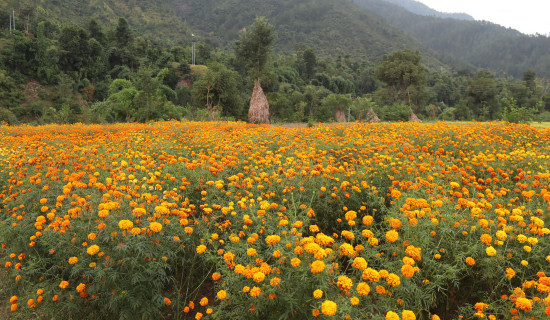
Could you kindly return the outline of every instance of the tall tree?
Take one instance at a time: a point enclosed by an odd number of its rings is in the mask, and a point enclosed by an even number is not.
[[[407,49],[400,50],[388,55],[384,55],[382,63],[376,71],[375,76],[387,85],[394,97],[394,101],[400,100],[406,104],[411,104],[411,94],[410,90],[414,88],[416,90],[425,86],[426,80],[426,73],[425,68],[421,62],[421,56],[419,51],[413,51]]]
[[[250,77],[255,80],[260,81],[264,70],[265,65],[268,60],[272,47],[273,42],[275,39],[274,26],[268,23],[266,17],[261,17],[256,19],[255,23],[250,27],[250,31],[245,31],[238,42],[237,40],[235,50],[235,54],[247,68]]]

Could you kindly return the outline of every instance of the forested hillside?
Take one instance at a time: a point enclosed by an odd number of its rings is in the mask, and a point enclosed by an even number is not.
[[[242,0],[177,2],[173,0],[141,1],[90,1],[77,5],[66,0],[28,1],[18,3],[0,2],[0,21],[10,21],[10,6],[17,8],[15,30],[9,30],[9,25],[0,25],[0,122],[14,123],[23,122],[38,124],[48,123],[145,121],[165,119],[247,119],[248,104],[255,79],[247,70],[254,52],[238,50],[243,40],[255,34],[253,26],[260,20],[269,24],[270,39],[263,64],[261,84],[270,106],[269,120],[273,122],[333,121],[337,110],[340,120],[368,120],[374,111],[381,120],[408,120],[412,112],[424,119],[494,120],[525,121],[537,114],[537,119],[550,119],[550,84],[545,73],[549,64],[530,69],[528,61],[545,62],[547,52],[515,59],[516,79],[494,71],[479,69],[461,58],[423,48],[421,43],[372,13],[360,10],[350,1],[306,0],[246,1]],[[421,18],[402,8],[386,3],[405,19]],[[463,27],[477,26],[482,30],[503,28],[476,22]],[[457,21],[423,16],[424,21]],[[195,61],[197,65],[192,65],[192,41],[195,42]],[[478,37],[490,35],[471,31],[467,36]],[[520,41],[526,37],[515,31],[510,31]],[[504,54],[509,45],[502,43]],[[267,18],[257,20],[261,14]]]
[[[418,15],[386,1],[374,0],[353,0],[358,6],[380,15],[390,24],[401,29],[417,39],[427,46],[440,54],[439,58],[444,62],[451,63],[460,60],[464,63],[473,65],[478,68],[486,68],[498,73],[520,77],[525,70],[530,68],[536,70],[539,74],[547,77],[550,76],[550,38],[541,35],[531,36],[523,34],[516,30],[500,26],[496,24],[484,21],[469,21],[454,19],[445,19],[434,17]]]
[[[395,4],[404,8],[411,12],[419,15],[440,17],[441,18],[450,18],[466,20],[474,20],[473,17],[465,13],[452,13],[440,12],[431,8],[420,2],[415,0],[382,0]]]

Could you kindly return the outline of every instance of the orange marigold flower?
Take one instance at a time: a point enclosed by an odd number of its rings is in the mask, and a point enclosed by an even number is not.
[[[360,295],[365,296],[369,294],[371,289],[370,290],[370,286],[366,283],[364,282],[360,282],[357,286],[357,288],[356,289],[359,294]]]
[[[164,303],[167,305],[171,305],[171,300],[169,298],[165,297],[164,299]]]
[[[399,236],[398,232],[393,229],[386,232],[386,240],[391,243],[396,242],[398,240]]]
[[[405,320],[416,320],[416,317],[413,311],[407,310],[403,310],[402,315],[402,319]]]
[[[352,280],[349,277],[345,276],[340,276],[337,281],[337,284],[340,289],[344,291],[348,291],[352,289],[353,284]]]
[[[163,227],[162,226],[160,223],[156,222],[151,222],[149,226],[150,230],[151,230],[156,233],[161,231]]]
[[[221,300],[225,299],[227,296],[227,292],[225,290],[221,290],[217,292],[217,298]]]
[[[526,298],[522,297],[518,297],[516,300],[515,304],[516,308],[521,310],[526,311],[532,310],[532,301]]]
[[[255,286],[250,290],[250,295],[253,297],[258,297],[261,293],[261,289]]]
[[[466,263],[471,266],[474,265],[475,265],[475,260],[471,257],[467,257],[465,260]]]
[[[387,276],[389,277],[386,279],[387,284],[393,287],[396,287],[400,285],[400,277],[395,274],[391,273]]]
[[[311,271],[313,274],[317,274],[321,272],[325,269],[325,264],[323,261],[319,260],[315,260],[311,265]]]
[[[201,254],[205,252],[207,248],[206,246],[201,244],[202,245],[197,246],[196,248],[196,252],[199,254]]]
[[[507,278],[512,279],[515,275],[515,271],[511,268],[506,268],[506,276]]]
[[[69,264],[76,264],[78,262],[78,258],[76,257],[70,257],[68,261]]]
[[[408,265],[403,265],[401,268],[401,272],[405,277],[410,278],[414,276],[415,271],[413,266],[406,264]]]
[[[276,235],[269,235],[271,236],[267,236],[265,240],[268,245],[273,245],[279,243],[281,239],[280,236]]]

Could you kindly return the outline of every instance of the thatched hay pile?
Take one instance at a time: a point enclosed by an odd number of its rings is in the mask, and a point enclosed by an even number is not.
[[[345,110],[341,109],[337,109],[336,111],[335,118],[336,122],[347,122],[345,112]]]
[[[409,122],[422,122],[413,111],[411,108],[410,113],[410,117]]]
[[[269,104],[265,95],[262,89],[259,81],[256,81],[254,87],[252,95],[250,102],[249,112],[248,114],[249,122],[255,124],[266,124],[270,122],[269,113]]]
[[[367,112],[366,116],[365,121],[370,122],[381,122],[380,118],[378,117],[372,108]]]

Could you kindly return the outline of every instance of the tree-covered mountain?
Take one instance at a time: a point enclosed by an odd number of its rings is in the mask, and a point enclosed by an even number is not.
[[[550,38],[541,35],[531,36],[523,34],[516,30],[485,21],[469,21],[417,15],[397,5],[382,0],[353,0],[357,5],[384,18],[386,22],[408,33],[433,50],[441,54],[440,59],[445,62],[461,61],[479,68],[485,68],[490,69],[500,74],[507,74],[520,78],[524,71],[530,68],[537,71],[540,76],[550,77]]]
[[[451,18],[465,20],[475,20],[473,17],[465,13],[452,13],[440,12],[431,8],[424,4],[418,1],[414,0],[383,0],[397,5],[402,7],[413,13],[420,15],[427,16],[433,16],[443,18]]]
[[[264,16],[274,25],[277,36],[275,50],[285,52],[308,47],[323,55],[365,57],[378,61],[383,54],[405,48],[420,49],[422,45],[407,34],[383,21],[380,17],[365,10],[360,10],[347,0],[273,0],[269,1],[257,0],[191,0],[187,1],[175,0],[95,0],[81,1],[57,0],[52,1],[30,0],[23,1],[13,0],[0,0],[0,8],[17,8],[16,18],[24,22],[25,7],[39,8],[38,14],[54,17],[63,22],[71,22],[83,25],[93,18],[104,27],[112,27],[117,23],[119,16],[125,18],[136,32],[143,37],[168,43],[191,43],[191,33],[200,41],[208,41],[223,48],[232,48],[233,41],[237,39],[241,30],[252,23],[256,17]]]

